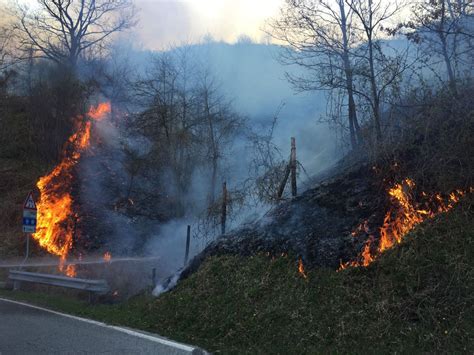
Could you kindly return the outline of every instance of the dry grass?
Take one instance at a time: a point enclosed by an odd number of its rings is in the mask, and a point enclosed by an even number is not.
[[[474,121],[474,103],[472,99],[473,84],[467,82],[456,99],[447,90],[434,94],[430,92],[415,95],[406,102],[407,107],[400,111],[393,120],[392,125],[382,143],[373,154],[373,158],[379,165],[382,171],[381,176],[386,179],[395,180],[409,176],[421,184],[424,191],[449,192],[455,189],[467,189],[474,185]],[[394,166],[395,161],[398,165]]]

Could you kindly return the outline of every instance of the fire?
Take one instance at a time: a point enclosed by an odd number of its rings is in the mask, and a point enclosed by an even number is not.
[[[63,149],[61,162],[47,175],[40,178],[37,184],[40,194],[38,209],[37,232],[33,234],[33,238],[38,242],[41,247],[50,253],[60,257],[60,271],[65,272],[67,276],[75,277],[75,265],[69,265],[65,268],[65,261],[73,245],[73,238],[75,230],[75,226],[78,216],[73,209],[73,199],[71,194],[74,177],[74,169],[84,152],[89,146],[90,142],[91,122],[80,115],[76,122],[76,132],[70,136]],[[87,116],[94,120],[103,118],[110,110],[110,103],[103,103],[91,108]]]
[[[362,255],[362,266],[366,267],[367,266],[372,262],[374,261],[374,257],[372,256],[371,251],[372,239],[369,239],[364,247],[364,248],[361,255]]]
[[[340,270],[350,267],[367,266],[385,251],[400,243],[406,235],[416,226],[425,220],[452,209],[455,205],[465,193],[461,190],[457,190],[451,193],[446,202],[439,193],[431,197],[422,209],[414,200],[413,192],[416,184],[410,179],[406,178],[402,183],[395,184],[388,192],[394,206],[386,213],[380,232],[380,239],[377,248],[373,244],[373,235],[368,239],[358,260],[340,264]],[[362,228],[360,226],[351,234],[355,237]],[[426,199],[428,195],[424,191],[420,194]],[[364,228],[366,232],[370,229]]]
[[[110,102],[103,102],[105,103],[101,103],[96,107],[91,107],[88,113],[88,116],[94,120],[99,121],[106,117],[111,111],[111,106]]]
[[[307,278],[307,276],[305,272],[303,262],[301,258],[299,258],[298,263],[298,272],[305,278]]]
[[[71,264],[66,267],[65,274],[69,277],[76,277],[76,269],[75,265]]]
[[[109,262],[110,262],[112,257],[111,253],[107,251],[104,255],[103,258],[104,261],[108,263]]]

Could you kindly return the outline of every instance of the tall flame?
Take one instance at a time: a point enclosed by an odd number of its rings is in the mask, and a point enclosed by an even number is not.
[[[78,163],[83,152],[89,147],[90,141],[91,122],[80,115],[76,123],[76,132],[70,136],[63,149],[61,162],[47,175],[40,178],[37,184],[40,194],[38,205],[37,232],[33,234],[33,238],[38,242],[41,247],[50,253],[60,257],[60,270],[65,271],[68,276],[75,277],[75,269],[73,265],[69,265],[64,269],[65,261],[73,245],[73,239],[75,227],[78,216],[73,210],[72,185],[74,178],[74,168]],[[102,103],[95,107],[91,107],[87,115],[92,120],[102,119],[110,110],[110,103]]]
[[[375,260],[382,253],[400,243],[407,234],[416,226],[425,220],[452,209],[455,205],[466,192],[459,190],[452,192],[447,200],[443,199],[440,194],[436,194],[430,198],[425,208],[419,208],[419,206],[414,200],[413,191],[416,185],[411,179],[407,178],[401,183],[396,184],[387,191],[393,203],[392,208],[386,213],[382,227],[380,229],[380,239],[377,248],[373,248],[373,235],[368,239],[360,255],[357,260],[348,262],[340,265],[340,270],[349,267],[367,266]],[[361,225],[352,234],[355,236],[361,231]],[[426,197],[426,193],[421,194]]]

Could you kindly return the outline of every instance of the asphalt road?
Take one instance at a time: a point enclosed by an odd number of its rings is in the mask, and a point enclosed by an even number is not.
[[[135,331],[130,329],[108,326],[102,323],[81,319],[0,299],[0,355],[19,354],[137,354],[180,354],[202,353],[197,349],[186,345],[178,344],[151,334]]]

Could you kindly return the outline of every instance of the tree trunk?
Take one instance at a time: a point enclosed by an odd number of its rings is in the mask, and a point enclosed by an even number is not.
[[[443,0],[441,10],[441,18],[439,27],[439,31],[437,33],[441,41],[442,47],[443,58],[445,62],[448,75],[449,85],[454,95],[456,95],[457,90],[456,85],[456,79],[455,75],[449,55],[448,50],[448,45],[446,36],[444,32],[445,31],[446,11],[445,4],[444,0]],[[453,21],[453,19],[450,20]]]
[[[351,69],[349,64],[346,68],[346,88],[348,96],[348,109],[351,138],[352,148],[355,149],[362,141],[357,115],[356,106],[354,98],[353,86],[353,82]]]
[[[348,96],[348,112],[350,136],[352,149],[356,149],[357,145],[361,143],[360,128],[358,123],[356,107],[354,98],[353,87],[352,67],[349,58],[349,46],[347,32],[347,21],[344,4],[345,1],[339,0],[339,6],[341,18],[341,28],[343,43],[343,53],[342,57],[343,61],[346,80],[346,88]]]
[[[213,119],[210,111],[209,100],[207,92],[205,94],[205,107],[209,128],[209,135],[211,150],[212,169],[211,176],[211,184],[209,194],[209,199],[210,204],[213,204],[215,200],[215,194],[216,184],[218,165],[218,155],[217,144],[215,139],[214,126]]]
[[[209,195],[209,202],[211,206],[215,201],[215,189],[217,181],[217,159],[214,157],[213,156],[212,163],[211,182],[210,190]]]
[[[368,36],[369,61],[370,77],[371,89],[372,101],[372,105],[374,120],[375,129],[376,135],[376,139],[378,142],[381,141],[382,136],[380,118],[380,100],[378,94],[378,90],[375,75],[374,61],[373,48],[372,34],[367,32]]]

